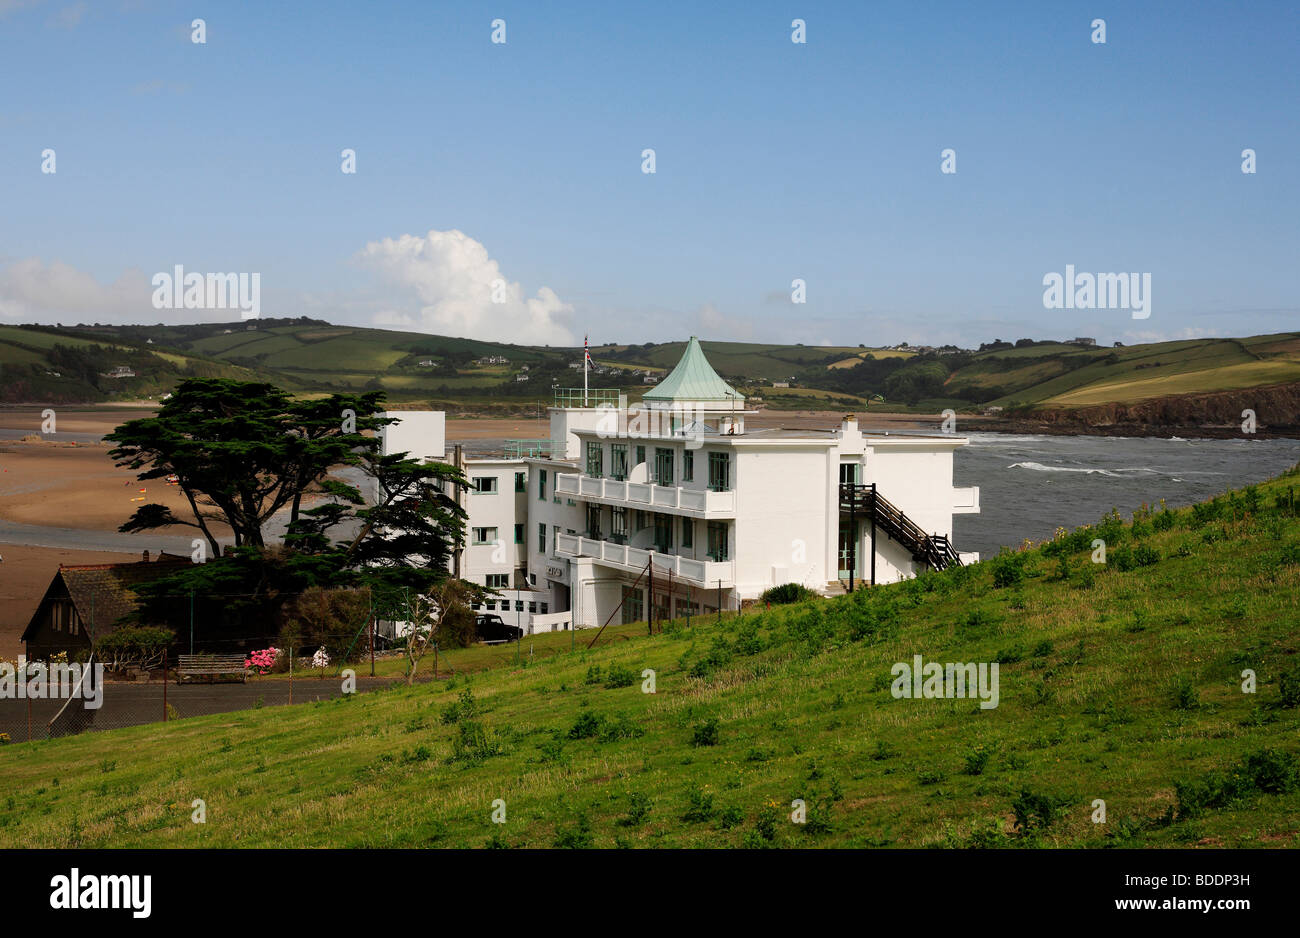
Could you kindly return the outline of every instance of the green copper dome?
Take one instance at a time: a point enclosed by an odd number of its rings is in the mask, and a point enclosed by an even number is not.
[[[652,389],[643,394],[643,400],[653,402],[690,401],[743,401],[745,397],[720,378],[708,361],[696,337],[692,335],[679,362],[668,376]]]

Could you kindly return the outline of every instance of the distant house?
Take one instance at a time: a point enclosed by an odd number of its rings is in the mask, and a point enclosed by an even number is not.
[[[515,376],[515,382],[525,382],[529,380],[529,375],[520,373]]]
[[[787,381],[781,381],[779,382],[773,382],[772,387],[775,388],[789,388],[791,384]]]
[[[418,367],[431,367],[434,365],[434,361],[431,359],[423,359],[418,362]]]
[[[509,359],[503,356],[486,356],[475,360],[475,363],[481,365],[509,364]]]
[[[115,366],[102,376],[114,379],[131,378],[136,376],[134,371],[128,366]]]
[[[994,415],[1002,413],[1004,409],[1002,406],[994,405],[985,408],[981,411],[983,415]]]
[[[141,561],[114,564],[60,565],[21,637],[26,646],[27,657],[32,660],[46,660],[61,652],[66,652],[70,661],[89,652],[94,637],[101,638],[115,630],[123,617],[135,612],[138,602],[133,588],[139,584],[165,575],[171,567],[190,563],[189,558],[164,553],[151,563],[146,550]]]
[[[569,363],[567,367],[570,369],[581,369],[584,365],[581,363]]]
[[[1096,346],[1097,343],[1095,338],[1087,337],[1076,337],[1070,341],[1073,344],[1087,346]]]
[[[643,378],[643,384],[657,384],[661,378],[656,375],[648,375]]]

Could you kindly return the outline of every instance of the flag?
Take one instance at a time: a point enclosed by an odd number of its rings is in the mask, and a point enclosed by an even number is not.
[[[590,364],[594,365],[594,362],[590,355],[588,347],[588,337],[584,334],[584,364]]]

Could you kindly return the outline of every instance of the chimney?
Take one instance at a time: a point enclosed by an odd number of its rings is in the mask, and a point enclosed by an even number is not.
[[[841,429],[844,434],[857,431],[857,421],[856,414],[849,413],[844,416]]]
[[[143,562],[147,564],[150,560],[150,553],[148,549],[143,549]]]

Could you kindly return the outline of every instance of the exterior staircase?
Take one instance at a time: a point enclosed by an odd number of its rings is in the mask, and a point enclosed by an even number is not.
[[[840,487],[840,510],[867,521],[874,519],[877,530],[882,531],[909,550],[914,561],[938,571],[963,563],[947,536],[927,533],[877,491],[875,484],[842,483]]]

